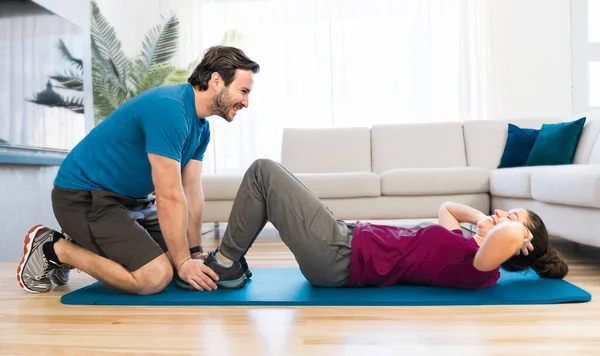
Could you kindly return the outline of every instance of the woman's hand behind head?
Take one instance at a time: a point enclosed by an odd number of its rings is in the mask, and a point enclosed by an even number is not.
[[[476,233],[479,237],[485,238],[489,232],[495,225],[494,221],[493,220],[490,216],[487,216],[487,217],[477,222],[477,226]]]

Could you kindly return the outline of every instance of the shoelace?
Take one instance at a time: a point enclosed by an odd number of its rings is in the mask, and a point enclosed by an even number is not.
[[[48,260],[44,257],[43,258],[43,266],[41,275],[37,276],[35,276],[36,280],[41,280],[45,278],[48,278],[52,270],[52,268],[51,268]]]

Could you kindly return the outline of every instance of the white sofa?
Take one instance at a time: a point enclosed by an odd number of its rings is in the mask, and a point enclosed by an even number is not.
[[[496,208],[507,209],[520,207],[534,210],[544,219],[551,235],[589,245],[600,246],[600,145],[597,141],[600,130],[600,110],[570,117],[547,120],[528,119],[504,121],[479,121],[378,125],[370,127],[317,129],[284,129],[282,141],[281,163],[292,172],[329,206],[340,220],[428,219],[436,218],[440,203],[450,200],[464,203],[488,213]],[[587,120],[572,165],[506,168],[498,169],[506,142],[509,122],[523,128],[540,128],[542,124],[573,120],[585,116]],[[226,222],[243,173],[226,175],[204,175],[202,179],[205,198],[204,222]]]

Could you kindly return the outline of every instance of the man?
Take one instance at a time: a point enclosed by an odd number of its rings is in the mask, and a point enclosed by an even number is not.
[[[217,115],[231,123],[238,111],[248,106],[254,75],[260,71],[259,65],[248,58],[240,49],[218,46],[209,49],[185,84],[150,89],[129,100],[89,133],[66,157],[59,170],[52,193],[53,210],[64,234],[40,225],[31,228],[25,237],[24,255],[17,269],[17,282],[26,291],[34,293],[48,292],[53,284],[67,284],[70,270],[75,267],[106,284],[130,293],[145,295],[161,292],[175,278],[180,287],[197,290],[211,290],[216,288],[217,274],[210,268],[215,256],[202,254],[201,231],[204,200],[201,183],[202,160],[211,136],[206,116]],[[206,264],[199,258],[207,258]]]

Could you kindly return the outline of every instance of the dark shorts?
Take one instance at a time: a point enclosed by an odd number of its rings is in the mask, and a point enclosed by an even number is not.
[[[52,191],[52,201],[54,214],[59,224],[66,234],[78,245],[99,255],[114,261],[122,265],[130,271],[135,271],[167,251],[166,245],[160,229],[156,207],[152,195],[145,199],[137,199],[106,191],[94,190],[90,191],[66,189],[55,187]]]

